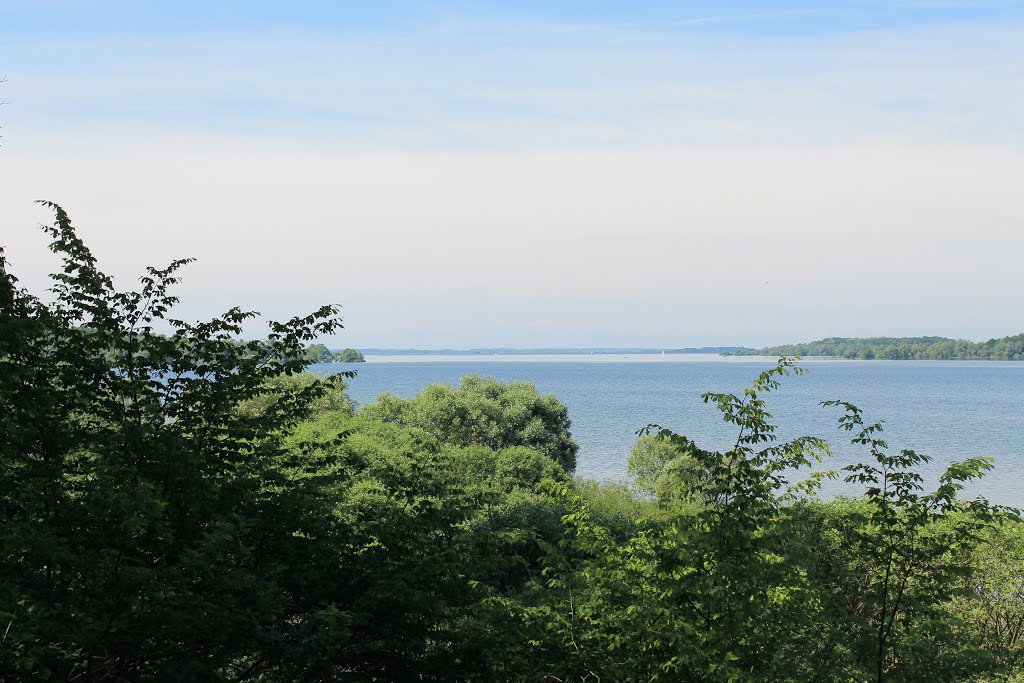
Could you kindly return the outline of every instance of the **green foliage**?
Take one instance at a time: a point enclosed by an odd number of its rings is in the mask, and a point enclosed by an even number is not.
[[[430,385],[414,398],[408,399],[382,394],[377,401],[362,407],[359,414],[403,426],[421,429],[445,444],[461,447],[477,444],[496,449],[521,446],[542,452],[569,472],[574,471],[578,446],[572,439],[567,408],[553,396],[540,396],[532,382],[502,382],[494,378],[471,375],[463,378],[458,387]]]
[[[316,343],[306,347],[303,354],[303,359],[311,364],[330,362],[332,359],[332,355],[325,345],[321,343]]]
[[[62,258],[63,269],[54,276],[52,305],[24,291],[4,267],[0,284],[0,512],[6,529],[0,547],[0,616],[6,631],[0,655],[0,678],[195,679],[240,666],[238,643],[247,643],[246,652],[271,650],[320,609],[288,584],[319,551],[306,540],[318,536],[333,479],[345,476],[339,469],[311,478],[300,477],[281,435],[306,415],[309,404],[338,386],[339,378],[317,379],[300,388],[275,386],[272,378],[299,372],[305,342],[341,327],[332,306],[283,323],[271,322],[267,340],[238,342],[242,323],[255,315],[234,308],[213,321],[192,324],[166,317],[177,299],[168,293],[186,259],[146,272],[139,292],[118,292],[73,229],[65,211],[47,203],[55,213],[51,249]],[[270,394],[273,400],[257,419],[239,412],[238,404]],[[169,336],[154,332],[158,320],[174,331]]]
[[[253,315],[233,309],[213,322],[190,324],[166,316],[176,301],[168,292],[185,260],[147,273],[141,292],[118,292],[76,235],[65,212],[54,205],[53,249],[64,258],[50,305],[21,289],[0,258],[0,508],[6,529],[0,541],[0,679],[187,680],[477,680],[507,663],[488,643],[468,643],[468,633],[515,632],[482,598],[519,587],[539,563],[541,536],[558,537],[562,511],[538,491],[544,478],[566,479],[565,471],[546,455],[517,445],[495,451],[476,444],[486,465],[475,478],[465,473],[466,457],[423,430],[353,415],[342,375],[324,378],[302,373],[307,341],[341,327],[333,307],[271,327],[266,341],[239,341],[240,324]],[[174,330],[170,335],[155,332],[158,322]]]
[[[266,391],[238,402],[236,408],[237,414],[255,420],[272,411],[282,396],[289,396],[317,385],[323,377],[309,372],[303,372],[299,374],[270,376],[264,383]],[[339,412],[351,415],[354,411],[353,403],[347,394],[347,384],[343,377],[338,376],[328,385],[320,384],[319,395],[308,402],[301,417],[305,419],[312,419],[327,413]]]
[[[694,453],[696,446],[684,438],[670,439],[654,434],[645,434],[640,436],[632,448],[627,462],[627,471],[634,479],[635,485],[642,491],[663,499],[671,498],[684,499],[697,495],[706,482],[707,472],[703,470],[698,459]]]
[[[365,362],[365,357],[360,351],[350,348],[346,348],[332,355],[333,362],[352,363],[358,363]]]
[[[928,457],[907,449],[892,455],[881,437],[881,423],[865,424],[860,409],[843,401],[828,401],[825,406],[842,406],[846,412],[840,419],[841,428],[855,432],[853,443],[868,447],[871,458],[866,462],[846,467],[847,481],[866,485],[867,513],[861,524],[856,525],[848,540],[857,552],[867,580],[862,585],[862,604],[873,634],[871,651],[875,680],[939,680],[953,678],[950,663],[940,663],[944,641],[940,632],[948,626],[937,613],[943,603],[955,595],[958,577],[970,569],[956,562],[957,556],[969,552],[979,543],[983,529],[1002,510],[990,507],[984,500],[962,501],[956,497],[966,482],[979,477],[992,466],[990,458],[973,458],[950,465],[940,478],[937,490],[924,494],[923,478],[911,468],[929,461]]]
[[[476,546],[463,527],[480,502],[479,496],[467,487],[446,456],[398,426],[332,413],[301,426],[289,440],[294,452],[302,452],[306,460],[342,462],[347,476],[331,491],[332,536],[312,539],[327,552],[322,566],[311,566],[296,581],[309,596],[329,611],[331,631],[323,632],[323,622],[307,623],[301,634],[300,648],[287,650],[288,660],[276,668],[277,680],[313,679],[332,680],[345,676],[361,680],[447,680],[462,668],[453,652],[459,634],[454,629],[475,601],[467,586],[470,577],[487,579],[475,572]]]
[[[592,514],[613,530],[631,530],[638,521],[657,516],[660,509],[656,501],[651,500],[646,491],[635,486],[619,482],[598,482],[591,480],[577,478],[573,480],[573,492],[580,497],[582,502]]]
[[[749,680],[755,671],[759,680],[781,680],[808,670],[809,662],[792,659],[794,651],[803,650],[812,634],[806,617],[814,603],[799,549],[784,551],[793,541],[792,511],[784,503],[796,494],[785,473],[817,459],[825,444],[810,436],[777,445],[761,395],[778,387],[778,377],[791,372],[792,361],[785,361],[761,375],[743,395],[705,394],[705,401],[716,405],[725,419],[739,427],[736,445],[727,452],[702,451],[682,436],[653,426],[648,430],[694,461],[704,475],[684,483],[701,502],[696,506],[678,502],[692,496],[663,496],[660,515],[638,521],[627,539],[596,516],[581,495],[564,486],[556,490],[571,512],[564,519],[572,530],[551,562],[544,603],[526,612],[544,635],[537,638],[550,662],[552,676],[565,679],[656,680]]]
[[[863,426],[856,408],[848,405],[841,426],[858,430],[855,441],[870,447],[872,462],[848,468],[847,476],[869,486],[864,500],[821,503],[811,497],[817,478],[793,483],[790,477],[828,451],[821,439],[804,437],[778,445],[763,396],[779,387],[779,379],[793,370],[792,361],[783,359],[740,395],[708,393],[704,395],[739,432],[734,446],[726,452],[704,451],[682,436],[653,426],[647,431],[676,448],[656,452],[648,439],[634,467],[640,475],[659,484],[659,511],[630,525],[613,524],[597,513],[589,498],[563,484],[554,490],[569,510],[564,519],[570,530],[549,557],[547,573],[520,616],[532,628],[533,658],[549,677],[564,680],[828,680],[958,680],[992,667],[959,640],[956,621],[943,616],[957,594],[959,577],[972,575],[972,565],[966,558],[998,511],[982,501],[962,502],[956,496],[963,482],[984,472],[987,462],[978,458],[950,466],[934,493],[921,493],[921,478],[908,468],[925,460],[913,454],[887,455],[876,425]],[[679,480],[680,494],[670,495],[664,469],[681,456],[696,463],[700,476]]]
[[[946,614],[941,617],[959,625],[958,639],[971,645],[977,653],[987,656],[990,670],[1002,673],[1017,671],[1020,677],[1024,677],[1021,666],[1024,661],[1024,524],[1018,519],[1006,518],[983,531],[981,541],[973,549],[968,561],[973,571],[961,579],[956,597],[945,605]]]

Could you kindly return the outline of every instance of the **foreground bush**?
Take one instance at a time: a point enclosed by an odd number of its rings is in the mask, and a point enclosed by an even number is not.
[[[568,471],[575,470],[578,447],[568,431],[571,425],[565,405],[552,396],[540,396],[532,382],[500,382],[493,378],[471,375],[462,379],[458,387],[431,385],[414,398],[407,399],[385,394],[361,409],[362,414],[403,426],[419,428],[433,435],[443,443],[456,446],[483,445],[493,448],[523,446],[542,452]]]
[[[566,537],[550,557],[546,576],[534,585],[534,604],[510,604],[533,629],[533,656],[544,663],[550,680],[825,681],[919,681],[964,680],[983,672],[1003,671],[1010,660],[984,656],[981,637],[963,638],[970,628],[949,608],[964,601],[980,610],[979,569],[988,528],[1009,513],[979,500],[966,502],[956,497],[964,482],[981,475],[991,463],[980,457],[949,466],[934,492],[924,493],[922,479],[912,468],[928,459],[911,451],[889,454],[878,424],[866,424],[855,405],[831,401],[845,410],[839,424],[869,451],[866,462],[845,468],[847,481],[868,486],[863,500],[820,503],[813,495],[817,478],[795,483],[796,473],[828,452],[823,441],[809,436],[778,444],[764,398],[794,366],[785,358],[740,395],[708,393],[704,395],[738,431],[735,446],[724,452],[705,451],[683,436],[652,425],[630,460],[643,491],[657,495],[659,512],[637,519],[626,539],[581,493],[563,484],[553,490],[569,509]],[[1022,568],[1019,560],[1007,576],[988,576],[986,586],[1000,585],[1003,595],[1011,594]]]

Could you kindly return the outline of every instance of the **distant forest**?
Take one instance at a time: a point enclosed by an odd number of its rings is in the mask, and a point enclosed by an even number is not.
[[[822,356],[855,359],[919,360],[924,359],[947,360],[1024,360],[1024,333],[981,342],[939,337],[887,337],[853,338],[833,337],[811,342],[766,347],[756,351],[738,351],[731,355]]]

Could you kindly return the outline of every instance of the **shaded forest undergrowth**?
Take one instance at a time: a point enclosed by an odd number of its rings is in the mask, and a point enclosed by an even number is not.
[[[1015,511],[958,497],[964,482],[983,475],[992,463],[977,457],[951,466],[931,491],[914,470],[927,456],[888,448],[877,425],[848,403],[828,401],[844,434],[864,449],[863,462],[834,474],[864,486],[862,498],[824,501],[814,495],[822,474],[798,476],[829,453],[819,437],[779,443],[764,399],[800,367],[785,357],[738,395],[709,393],[703,399],[737,429],[734,447],[718,453],[653,424],[642,430],[628,462],[636,484],[602,484],[573,478],[576,454],[566,407],[528,384],[468,376],[458,387],[431,386],[414,399],[386,395],[356,410],[345,392],[347,372],[323,378],[304,373],[310,343],[342,326],[333,306],[284,322],[270,322],[266,340],[241,341],[242,325],[256,314],[234,309],[207,323],[188,323],[170,318],[181,260],[146,273],[137,292],[118,292],[55,204],[52,249],[63,261],[48,302],[20,288],[0,254],[0,575],[0,678],[77,680],[372,681],[979,681],[1019,679],[1024,603],[1024,528]]]

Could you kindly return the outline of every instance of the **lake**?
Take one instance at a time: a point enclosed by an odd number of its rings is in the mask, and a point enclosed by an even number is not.
[[[933,483],[948,462],[976,455],[994,456],[997,466],[984,479],[968,488],[969,495],[983,495],[995,503],[1024,508],[1024,362],[954,361],[859,361],[816,359],[800,362],[809,373],[784,379],[782,388],[766,397],[782,439],[807,434],[825,438],[835,450],[823,468],[835,469],[868,457],[862,448],[849,445],[850,435],[837,429],[838,409],[819,407],[823,400],[843,399],[863,408],[867,422],[884,421],[886,439],[892,450],[911,449],[934,458],[920,470]],[[740,392],[763,370],[774,365],[774,359],[693,354],[620,356],[606,355],[487,356],[368,356],[366,364],[312,366],[319,373],[356,368],[359,374],[350,384],[350,394],[358,404],[370,402],[383,390],[399,396],[413,396],[430,383],[457,384],[462,376],[473,373],[509,380],[532,380],[542,394],[553,394],[568,406],[574,438],[579,444],[577,475],[603,480],[626,480],[626,460],[639,428],[654,422],[694,439],[700,447],[722,449],[735,441],[737,431],[724,423],[715,407],[704,404],[699,396],[705,391]],[[852,486],[833,481],[826,484],[825,495],[858,493]]]

